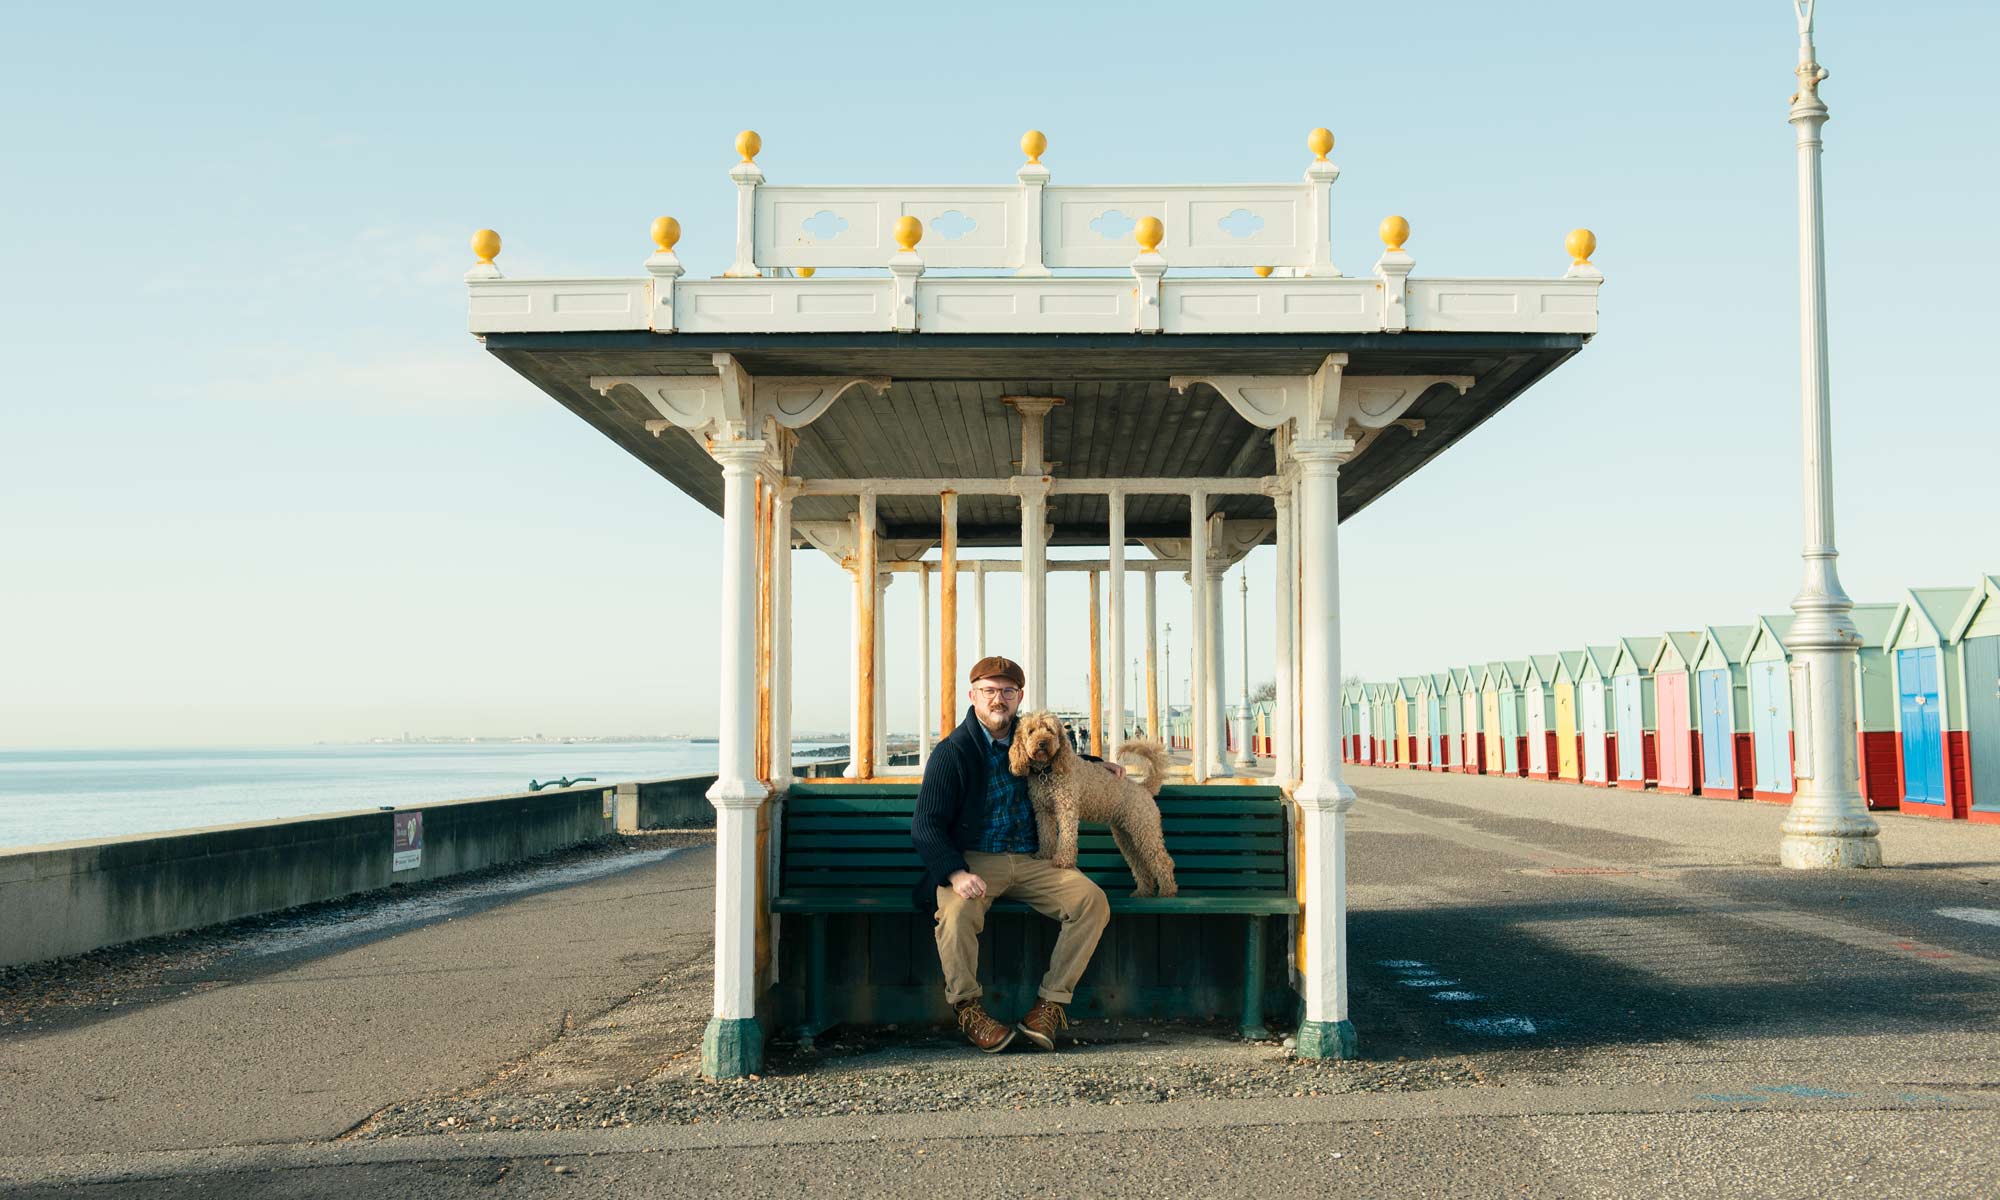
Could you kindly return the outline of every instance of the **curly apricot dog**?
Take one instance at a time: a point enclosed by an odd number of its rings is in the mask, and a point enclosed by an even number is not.
[[[1076,867],[1079,820],[1109,824],[1114,841],[1136,879],[1135,896],[1174,896],[1177,892],[1174,863],[1165,848],[1160,813],[1155,799],[1170,764],[1159,742],[1148,740],[1126,741],[1120,753],[1144,761],[1145,781],[1117,777],[1076,755],[1054,713],[1036,712],[1020,716],[1008,757],[1011,774],[1027,777],[1040,839],[1041,855],[1061,867]]]

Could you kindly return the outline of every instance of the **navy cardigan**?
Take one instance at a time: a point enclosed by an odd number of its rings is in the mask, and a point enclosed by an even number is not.
[[[977,840],[987,821],[987,738],[970,705],[960,725],[931,751],[912,816],[912,839],[925,870],[912,889],[913,906],[922,913],[936,911],[935,888],[949,886],[950,875],[968,868],[963,852]]]

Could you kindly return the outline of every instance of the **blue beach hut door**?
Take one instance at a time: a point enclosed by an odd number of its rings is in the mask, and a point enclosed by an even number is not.
[[[1791,724],[1789,680],[1785,664],[1780,662],[1762,662],[1751,665],[1750,684],[1756,778],[1755,790],[1767,793],[1787,793],[1792,791],[1790,734]]]
[[[1898,651],[1905,801],[1944,805],[1942,736],[1938,681],[1938,652],[1934,647]]]
[[[1443,756],[1443,748],[1445,741],[1442,707],[1437,696],[1433,694],[1427,701],[1428,723],[1430,734],[1429,762],[1433,769],[1442,769],[1445,764]]]
[[[1614,678],[1618,748],[1618,779],[1639,782],[1643,777],[1643,718],[1641,680],[1638,675],[1624,675]]]
[[[1731,728],[1732,720],[1729,670],[1699,671],[1698,680],[1702,750],[1702,783],[1704,789],[1726,790],[1734,787],[1731,747]]]
[[[2000,812],[2000,635],[1966,639],[1963,643],[1966,707],[1972,792],[1972,810],[1982,812]]]

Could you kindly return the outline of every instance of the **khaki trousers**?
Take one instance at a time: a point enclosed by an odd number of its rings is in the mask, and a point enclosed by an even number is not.
[[[988,909],[995,900],[1011,895],[1062,925],[1038,994],[1043,998],[1065,1006],[1072,1002],[1075,985],[1086,968],[1110,917],[1109,903],[1101,888],[1075,868],[1058,868],[1049,861],[1022,854],[995,854],[973,851],[965,855],[969,869],[986,882],[986,896],[970,900],[962,898],[950,887],[938,887],[935,934],[949,1001],[954,1004],[983,995],[977,976],[979,941]]]

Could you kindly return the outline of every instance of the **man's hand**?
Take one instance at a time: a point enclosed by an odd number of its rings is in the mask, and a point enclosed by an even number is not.
[[[975,899],[986,895],[987,888],[982,878],[965,869],[952,873],[948,881],[955,893],[964,899]]]
[[[1115,777],[1121,779],[1126,776],[1127,770],[1122,764],[1108,760],[1103,760],[1098,764]]]

